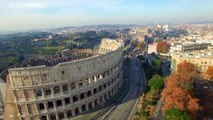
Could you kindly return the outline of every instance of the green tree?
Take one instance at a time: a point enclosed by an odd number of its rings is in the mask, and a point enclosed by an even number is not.
[[[177,108],[172,108],[167,110],[166,109],[164,116],[164,120],[190,120],[190,116],[185,112],[184,112]]]
[[[164,78],[157,74],[153,75],[152,77],[148,82],[148,84],[152,91],[153,90],[157,90],[163,87],[164,83]]]

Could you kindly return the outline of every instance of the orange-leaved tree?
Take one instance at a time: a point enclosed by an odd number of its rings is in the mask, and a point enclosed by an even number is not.
[[[204,76],[208,79],[213,80],[213,66],[209,66],[207,70],[205,71]]]
[[[169,50],[170,46],[167,42],[163,41],[162,42],[158,42],[157,44],[157,48],[156,48],[158,53],[167,53]]]
[[[192,89],[192,79],[191,79],[194,73],[196,73],[196,67],[192,64],[188,62],[184,61],[177,66],[177,71],[172,74],[165,79],[165,87],[161,94],[162,94],[161,100],[164,102],[163,111],[165,111],[173,108],[177,108],[184,112],[186,112],[190,115],[192,119],[195,119],[197,116],[198,111],[199,113],[200,108],[199,104],[199,100],[195,98],[193,98]]]

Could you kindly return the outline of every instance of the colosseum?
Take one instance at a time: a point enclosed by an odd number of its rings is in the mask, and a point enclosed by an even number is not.
[[[6,93],[4,105],[4,120],[55,120],[68,119],[93,109],[93,111],[97,105],[102,105],[119,90],[122,84],[122,58],[123,42],[119,40],[103,39],[98,49],[96,50],[87,49],[71,50],[65,50],[58,54],[53,56],[41,59],[37,58],[30,59],[14,67],[9,69],[6,79]]]

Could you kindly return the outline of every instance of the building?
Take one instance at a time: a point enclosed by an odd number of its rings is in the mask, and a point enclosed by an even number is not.
[[[174,43],[171,43],[170,52],[170,53],[175,52],[179,52],[177,51],[181,52],[190,51],[194,51],[198,50],[207,49],[210,45],[211,47],[211,43],[199,43],[191,42],[183,43],[178,42]]]
[[[8,70],[8,74],[6,78],[6,93],[4,105],[4,120],[9,120],[59,120],[73,117],[90,110],[103,103],[116,93],[122,84],[122,73],[121,69],[122,65],[122,57],[123,45],[122,41],[118,41],[109,39],[103,39],[98,51],[88,50],[78,50],[70,51],[66,50],[58,55],[43,59],[30,59],[22,64]]]
[[[149,44],[148,47],[148,54],[154,53],[157,54],[157,43],[152,43],[154,44]]]
[[[171,70],[174,71],[176,70],[176,66],[180,63],[184,61],[190,62],[194,64],[198,69],[201,72],[205,72],[208,68],[208,67],[213,65],[213,49],[209,49],[209,50],[198,51],[190,52],[176,52],[171,54]]]

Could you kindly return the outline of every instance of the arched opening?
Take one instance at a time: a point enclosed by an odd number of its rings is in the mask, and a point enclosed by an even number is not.
[[[45,108],[44,104],[43,103],[39,103],[39,110],[44,110]]]
[[[47,120],[47,117],[46,116],[42,116],[41,119],[42,120]]]
[[[48,109],[54,108],[53,102],[48,102]]]
[[[91,109],[93,108],[92,103],[91,101],[88,105],[90,110]]]
[[[57,107],[63,106],[62,105],[62,101],[61,100],[57,100],[56,103]]]
[[[71,86],[71,90],[75,89],[76,87],[75,83],[72,83]]]
[[[110,81],[108,81],[108,86],[110,86]]]
[[[99,91],[102,91],[102,86],[99,86]]]
[[[83,112],[86,111],[86,106],[84,105],[82,105],[82,110]]]
[[[46,88],[45,93],[46,96],[51,95],[51,89],[47,89]]]
[[[78,100],[78,98],[76,94],[74,97],[73,95],[73,102],[77,102]]]
[[[68,86],[67,85],[63,85],[63,87],[62,88],[64,93],[68,93]]]
[[[94,94],[98,93],[97,92],[97,88],[94,88],[93,91]]]
[[[42,96],[42,93],[40,89],[36,89],[35,91],[34,89],[36,97],[38,97]]]
[[[107,86],[105,82],[104,84],[104,88],[105,90]]]
[[[98,99],[96,99],[95,102],[95,106],[99,105],[98,104]]]
[[[79,113],[79,108],[77,108],[79,107],[75,108],[75,115],[78,115]]]
[[[50,114],[50,120],[56,120],[56,115],[54,114]]]
[[[64,113],[62,112],[61,111],[58,115],[58,116],[60,120],[63,119],[64,119]]]
[[[71,117],[72,116],[72,112],[73,111],[69,110],[67,112],[67,117]]]
[[[80,99],[84,99],[85,98],[84,93],[81,93],[80,98]]]
[[[61,87],[57,86],[55,87],[54,88],[54,94],[59,94],[60,92],[60,88]]]
[[[66,98],[64,99],[65,105],[70,104],[70,99],[68,98]]]
[[[91,91],[88,91],[87,94],[88,97],[91,96]]]

